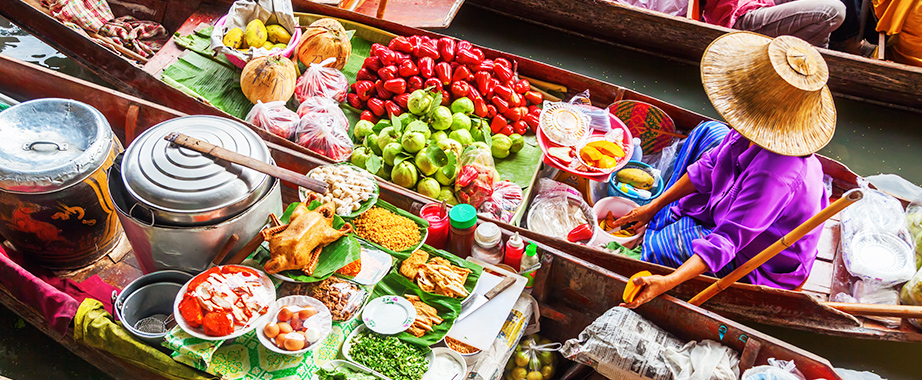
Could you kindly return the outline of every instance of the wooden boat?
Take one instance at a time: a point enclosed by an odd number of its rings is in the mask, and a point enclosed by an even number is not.
[[[922,341],[922,334],[905,321],[896,328],[889,328],[877,321],[844,313],[823,304],[840,291],[842,280],[847,274],[840,260],[836,260],[835,230],[830,230],[833,240],[827,241],[803,291],[789,291],[745,284],[735,284],[705,304],[706,308],[717,311],[727,317],[839,336],[898,341]],[[81,62],[115,86],[129,90],[148,100],[191,114],[229,115],[158,80],[155,74],[182,53],[182,48],[171,41],[155,56],[141,67],[64,26],[44,13],[34,0],[13,1],[1,12],[48,43]],[[593,94],[593,102],[603,107],[619,100],[634,100],[654,104],[672,117],[679,132],[686,132],[709,118],[634,91],[521,57],[489,49],[483,49],[488,57],[502,57],[518,63],[518,71],[523,75],[566,86],[571,92],[568,96],[587,89]],[[670,268],[611,254],[605,251],[546,237],[517,227],[501,224],[508,231],[517,231],[527,238],[625,276],[644,270],[659,274],[671,272]],[[358,23],[399,35],[427,35],[438,38],[438,34],[338,9],[304,2],[301,7],[309,11]],[[197,8],[187,10],[184,20],[163,21],[165,25],[171,25],[181,34],[188,34],[200,24],[212,22],[226,13],[230,2],[221,0],[214,2],[202,2]],[[820,156],[825,173],[833,179],[834,197],[841,195],[843,191],[856,187],[856,174],[840,163]],[[712,277],[700,276],[674,289],[671,294],[683,299],[689,299],[715,281]],[[291,142],[258,130],[266,141],[286,150],[320,160],[324,159]],[[421,199],[418,194],[387,184],[393,190],[407,194],[407,198],[397,200],[398,206],[408,208],[415,206],[407,199]],[[283,166],[290,165],[298,171],[296,164],[276,158]]]
[[[611,307],[618,304],[626,278],[550,247],[543,246],[552,255],[547,255],[534,294],[541,303],[544,327],[542,334],[559,341],[576,337],[582,329]],[[46,97],[59,97],[77,99],[97,108],[103,113],[122,142],[126,145],[138,134],[160,122],[184,115],[180,112],[30,64],[0,55],[0,93],[22,100]],[[799,369],[809,378],[839,379],[828,361],[728,319],[665,295],[637,310],[640,314],[681,339],[688,340],[713,339],[741,352],[741,370],[765,363],[769,357],[795,361]],[[117,379],[161,379],[159,374],[137,368],[101,351],[78,344],[71,333],[60,339],[38,311],[14,298],[8,290],[0,286],[0,302],[50,336],[54,336],[64,346]],[[123,241],[116,249],[89,267],[69,272],[58,272],[59,276],[79,281],[95,274],[112,284],[123,287],[142,274],[127,244]],[[274,158],[281,164],[300,171],[306,171],[324,162],[268,141]],[[408,209],[414,203],[427,201],[422,197],[382,184],[381,198]],[[283,193],[286,202],[297,201],[296,191],[289,187]],[[596,373],[593,378],[603,378]]]
[[[646,52],[655,55],[687,62],[697,66],[706,47],[718,36],[733,31],[728,28],[619,3],[615,0],[470,0],[472,4],[529,22]],[[819,49],[828,64],[830,75],[828,84],[833,93],[840,96],[903,109],[922,111],[922,68],[864,57],[827,49]]]

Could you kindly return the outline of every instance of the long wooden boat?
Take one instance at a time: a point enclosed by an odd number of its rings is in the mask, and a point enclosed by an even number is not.
[[[534,294],[541,304],[544,326],[542,334],[559,341],[576,337],[582,329],[611,307],[618,304],[626,279],[622,276],[542,244],[543,248],[548,252]],[[123,144],[127,144],[138,134],[160,122],[184,115],[180,112],[46,69],[0,55],[0,93],[22,100],[46,97],[60,97],[80,100],[102,111]],[[799,369],[809,378],[839,379],[829,363],[824,359],[723,317],[665,295],[637,310],[642,316],[680,338],[686,340],[713,339],[736,350],[741,356],[741,370],[765,363],[772,357],[785,360],[795,360]],[[0,301],[48,335],[57,338],[60,343],[117,379],[160,379],[161,375],[134,367],[102,351],[83,346],[75,341],[70,333],[61,339],[52,331],[39,312],[13,297],[8,290],[0,286]],[[142,274],[129,246],[123,241],[117,248],[89,267],[69,272],[58,272],[59,276],[80,281],[92,275],[98,275],[111,284],[123,287]],[[304,172],[324,162],[268,141],[274,159],[282,165]],[[423,198],[383,184],[380,198],[408,209],[415,203],[427,201]],[[286,202],[297,201],[297,194],[289,185],[282,194]]]
[[[831,228],[819,258],[803,291],[790,291],[746,284],[735,284],[706,303],[705,307],[732,318],[839,336],[896,341],[922,341],[922,333],[904,321],[896,328],[890,328],[878,321],[846,314],[823,304],[842,289],[836,287],[847,274],[836,254],[838,243],[835,238],[837,230]],[[173,61],[184,50],[171,41],[145,65],[139,66],[66,27],[44,13],[35,0],[14,1],[0,11],[37,36],[83,64],[120,89],[126,89],[142,97],[168,107],[192,114],[229,115],[162,82],[154,75]],[[570,89],[570,96],[587,88],[593,96],[593,102],[603,107],[619,100],[636,100],[656,105],[672,117],[678,130],[686,132],[708,118],[699,114],[630,90],[525,58],[489,49],[483,49],[488,57],[502,57],[518,63],[518,71],[523,75],[563,85]],[[644,270],[662,274],[670,272],[670,268],[611,254],[605,251],[546,237],[517,227],[501,224],[506,230],[519,232],[525,237],[625,276]],[[294,1],[303,9],[316,13],[351,21],[399,35],[426,35],[437,38],[442,35],[314,3]],[[202,23],[210,23],[225,14],[229,6],[229,0],[200,3],[196,8],[187,10],[183,20],[160,20],[166,25],[173,25],[180,34],[190,33]],[[840,163],[820,156],[825,173],[833,179],[834,197],[856,186],[856,174]],[[700,276],[674,289],[670,294],[683,299],[689,299],[715,281],[713,277]],[[282,148],[321,160],[326,160],[289,141],[259,130],[264,139]],[[407,194],[407,200],[420,198],[418,194],[387,184],[395,190]],[[284,166],[290,163],[276,159]]]
[[[697,67],[704,51],[711,41],[733,29],[624,4],[611,0],[469,0],[474,5],[492,10],[511,17],[645,52],[690,63]],[[830,73],[829,86],[833,93],[840,96],[903,109],[922,111],[922,68],[864,57],[828,49],[819,49],[828,64]]]

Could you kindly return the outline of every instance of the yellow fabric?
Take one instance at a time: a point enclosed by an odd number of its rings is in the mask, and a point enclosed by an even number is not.
[[[196,380],[215,379],[175,361],[168,355],[135,339],[131,333],[119,324],[115,322],[110,314],[106,312],[101,302],[91,298],[86,298],[81,304],[74,319],[74,337],[76,341],[93,348],[101,349],[112,354],[137,366],[171,379],[182,380],[191,379]]]
[[[901,63],[918,66],[922,66],[922,1],[916,0],[873,0],[874,13],[878,17],[877,31],[884,32],[892,37],[888,44],[887,54],[890,59]]]

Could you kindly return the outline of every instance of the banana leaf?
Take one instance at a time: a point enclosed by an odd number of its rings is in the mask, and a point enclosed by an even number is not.
[[[359,259],[361,255],[361,247],[356,237],[350,233],[322,248],[318,262],[313,274],[309,276],[301,270],[286,270],[277,274],[292,281],[308,283],[321,281],[331,276],[335,271],[352,262]],[[268,243],[263,243],[252,258],[262,266],[271,258]],[[283,223],[288,223],[293,212],[299,203],[290,204],[281,218]],[[340,216],[334,216],[332,226],[335,230],[340,228],[346,223]],[[320,206],[320,202],[314,201],[308,206],[308,210],[313,210]]]
[[[388,203],[380,199],[375,204],[376,207],[383,208],[396,214],[410,219],[417,223],[420,231],[420,242],[414,246],[398,252],[405,258],[408,257],[411,253],[420,248],[426,240],[428,232],[429,222],[415,215]],[[361,239],[380,249],[392,254],[396,252],[369,240],[356,235]],[[356,218],[349,218],[350,221]]]
[[[210,57],[194,51],[189,51],[172,64],[164,69],[161,76],[167,77],[191,90],[216,107],[238,118],[244,118],[253,105],[244,95],[240,89],[240,75],[238,71]]]
[[[399,339],[412,344],[427,347],[437,343],[443,339],[459,315],[461,310],[460,301],[454,298],[427,293],[398,273],[391,272],[382,279],[375,287],[372,293],[371,300],[383,296],[394,295],[404,297],[408,295],[416,295],[425,303],[435,308],[439,317],[443,319],[443,323],[431,326],[433,330],[428,332],[421,337],[417,337],[407,332],[402,332],[394,335]]]
[[[543,152],[537,145],[537,140],[534,134],[524,136],[525,143],[523,148],[519,152],[511,154],[505,158],[495,160],[495,166],[501,180],[508,180],[516,184],[523,189],[529,187],[538,167],[541,164]]]
[[[430,258],[434,256],[445,258],[453,265],[469,269],[471,272],[466,279],[464,287],[469,293],[473,293],[475,287],[482,273],[483,269],[480,265],[474,263],[460,258],[446,251],[440,250],[427,245],[424,245],[419,249],[429,254]],[[409,282],[403,275],[399,273],[399,269],[404,260],[408,258],[410,254],[386,250],[384,251],[394,256],[396,260],[391,270],[391,274],[396,274]]]

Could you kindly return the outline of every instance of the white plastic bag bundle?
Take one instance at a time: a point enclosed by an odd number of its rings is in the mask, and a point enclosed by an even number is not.
[[[735,380],[739,378],[739,358],[735,351],[712,340],[704,340],[700,342],[690,342],[678,349],[667,348],[663,354],[666,364],[672,372],[675,380]]]
[[[909,234],[906,219],[900,202],[891,196],[875,190],[864,188],[864,198],[842,211],[842,233],[841,237],[844,263],[850,274],[864,281],[874,281],[883,286],[893,286],[907,281],[912,277],[916,270],[912,244],[908,238]]]
[[[215,27],[210,37],[211,44],[210,49],[216,54],[228,54],[246,62],[255,57],[269,55],[270,51],[262,48],[256,47],[247,51],[241,51],[224,45],[223,40],[225,33],[234,28],[239,28],[244,31],[251,20],[260,19],[263,23],[276,22],[293,35],[298,27],[298,23],[293,14],[291,0],[238,0],[233,3],[222,27]]]
[[[796,369],[795,363],[791,361],[778,360],[774,358],[768,358],[768,365],[758,366],[751,368],[743,373],[741,380],[806,380],[802,373]]]

